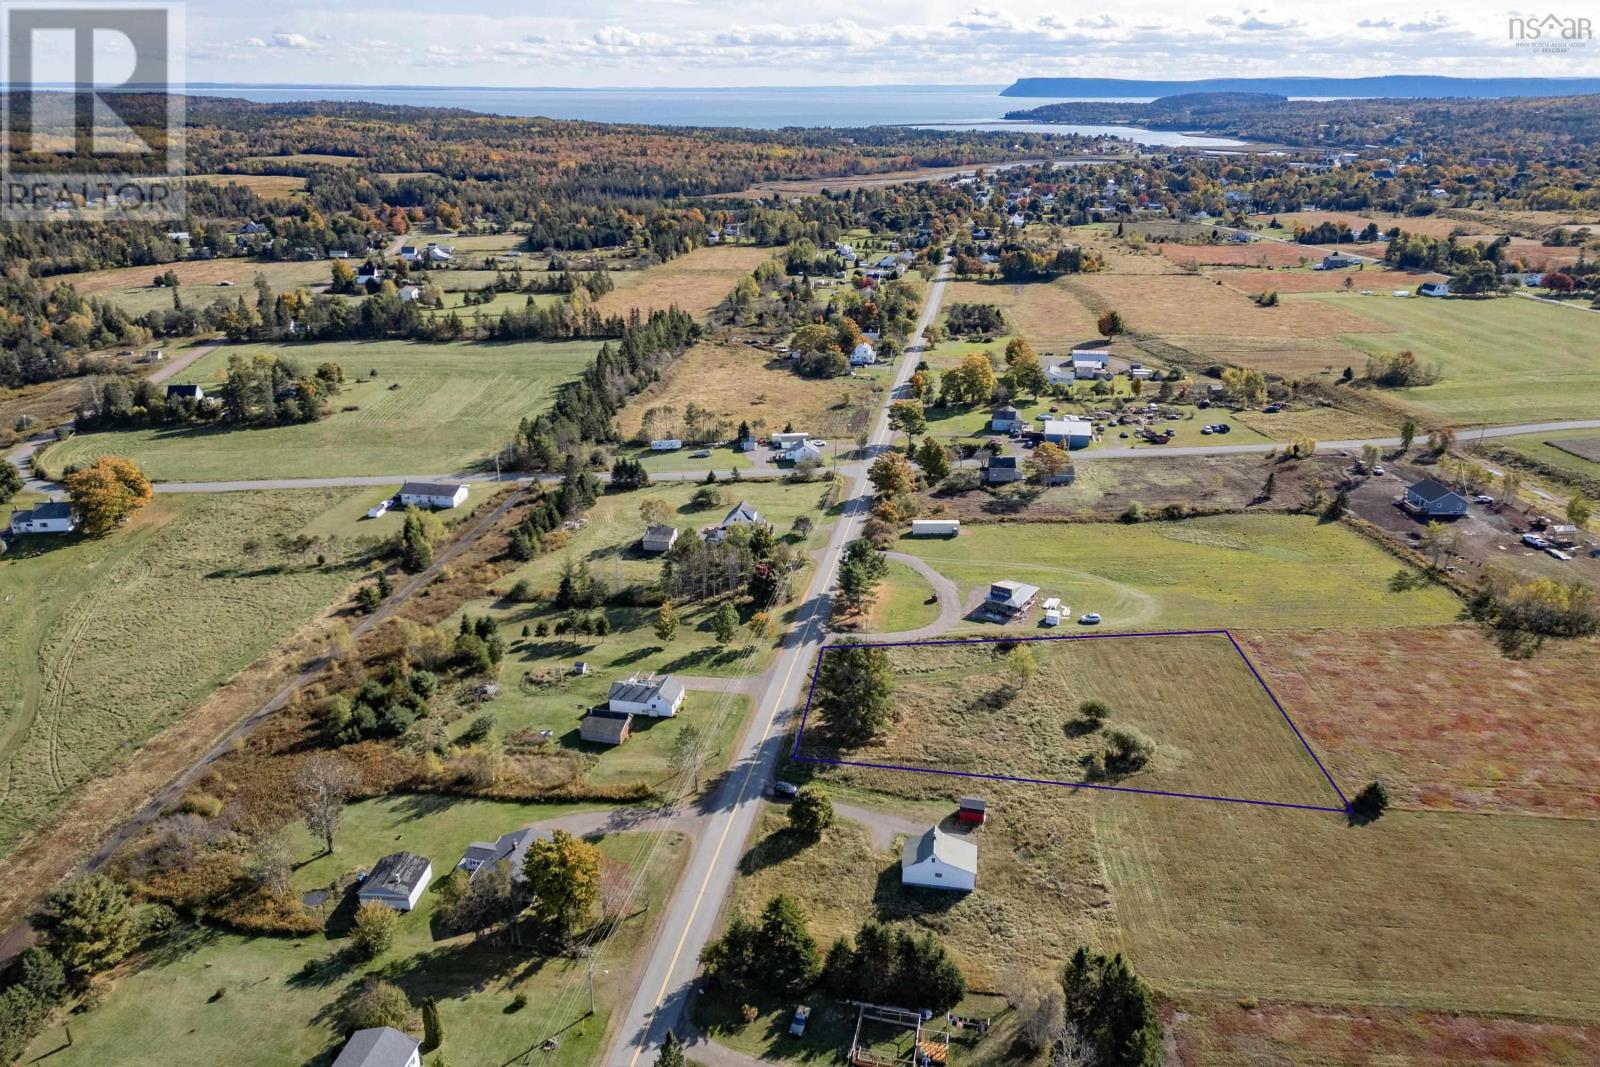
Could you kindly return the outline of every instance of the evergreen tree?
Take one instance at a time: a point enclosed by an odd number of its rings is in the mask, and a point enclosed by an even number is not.
[[[804,916],[795,902],[787,896],[780,895],[772,899],[764,910],[756,939],[757,956],[763,969],[763,986],[772,992],[795,993],[810,985],[817,975],[819,964],[816,944],[806,928]]]
[[[869,740],[887,726],[893,710],[893,690],[892,675],[887,652],[881,648],[865,646],[831,648],[822,658],[818,673],[816,707],[828,729],[847,742],[860,743]]]
[[[437,1000],[430,996],[423,1000],[421,1009],[424,1032],[424,1038],[420,1048],[425,1051],[431,1051],[438,1048],[442,1044],[443,1038],[442,1024],[439,1016]]]
[[[655,1063],[655,1067],[685,1067],[686,1061],[685,1053],[682,1044],[673,1031],[669,1029]]]

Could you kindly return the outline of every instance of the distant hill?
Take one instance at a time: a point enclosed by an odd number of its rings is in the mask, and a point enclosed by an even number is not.
[[[1600,93],[1600,78],[1463,78],[1417,75],[1392,75],[1386,76],[1346,78],[1316,77],[1226,78],[1181,81],[1164,81],[1076,77],[1019,79],[1000,94],[1011,97],[1104,98],[1152,98],[1195,93],[1262,93],[1293,97],[1484,98],[1547,96]]]

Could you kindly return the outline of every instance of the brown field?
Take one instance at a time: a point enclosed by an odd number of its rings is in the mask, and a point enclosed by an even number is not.
[[[774,255],[774,249],[750,246],[700,248],[662,264],[642,271],[613,273],[616,289],[596,302],[596,307],[604,314],[627,315],[631,309],[638,308],[642,313],[675,305],[698,317],[707,313],[726,297],[740,278]]]
[[[1459,219],[1447,217],[1442,213],[1424,216],[1391,215],[1386,213],[1359,214],[1351,212],[1325,211],[1303,211],[1272,215],[1282,224],[1287,236],[1292,236],[1297,223],[1308,228],[1313,228],[1323,222],[1345,223],[1358,232],[1374,222],[1383,233],[1397,226],[1406,232],[1433,237],[1447,237],[1454,231],[1467,229],[1468,225]]]
[[[284,175],[219,174],[192,175],[186,180],[194,182],[205,182],[216,185],[234,184],[247,189],[264,198],[277,198],[293,196],[305,191],[306,183],[304,177]]]
[[[1064,282],[1090,309],[1115,308],[1121,311],[1131,333],[1167,336],[1179,344],[1183,336],[1220,335],[1230,339],[1240,337],[1279,338],[1327,338],[1370,329],[1370,320],[1312,301],[1289,300],[1274,308],[1258,308],[1248,295],[1200,275],[1126,276],[1099,274],[1070,276]]]
[[[1552,447],[1587,461],[1600,463],[1600,436],[1592,437],[1559,439],[1544,442]]]
[[[1314,633],[1292,642],[1261,638],[1245,639],[1252,656],[1338,779],[1351,784],[1381,778],[1399,804],[1450,812],[1504,812],[1600,819],[1600,723],[1594,715],[1595,694],[1600,693],[1600,646],[1593,642],[1551,643],[1528,661],[1508,661],[1476,629],[1433,629]]]
[[[1578,258],[1581,250],[1575,247],[1546,247],[1539,241],[1521,237],[1512,237],[1504,252],[1509,259],[1519,260],[1533,270],[1541,271],[1558,269],[1573,265]],[[1470,242],[1482,241],[1486,242],[1494,240],[1494,235],[1476,235],[1464,239]]]
[[[1501,1067],[1520,1064],[1539,1067],[1580,1067],[1600,1060],[1600,1026],[1370,1007],[1322,1007],[1304,1004],[1270,1003],[1247,1009],[1229,1000],[1184,1000],[1173,1006],[1184,1017],[1173,1025],[1179,1067],[1239,1067],[1245,1065],[1307,1064],[1317,1067],[1357,1067],[1376,1064],[1392,1067]]]
[[[309,153],[295,153],[282,155],[250,157],[246,157],[246,161],[267,164],[325,164],[347,166],[362,162],[364,157],[331,154]]]
[[[248,260],[219,258],[210,260],[185,260],[163,265],[106,269],[58,276],[57,280],[70,282],[83,294],[111,295],[110,290],[149,289],[154,278],[170,269],[175,272],[183,285],[216,285],[222,280],[232,280],[236,287],[249,287],[256,273],[263,273],[276,288],[323,284],[329,281],[330,269],[328,262],[306,261],[261,263]],[[246,301],[253,302],[253,293],[248,293]]]
[[[1070,348],[1074,344],[1099,338],[1094,313],[1081,302],[1062,279],[1051,282],[1013,284],[997,281],[957,281],[950,283],[945,296],[945,307],[957,303],[994,304],[1002,308],[1014,332],[1022,334],[1039,351]]]
[[[1260,267],[1282,267],[1319,262],[1325,252],[1317,246],[1292,244],[1275,241],[1258,241],[1250,244],[1177,244],[1165,242],[1156,246],[1164,257],[1181,266],[1189,264]]]
[[[1444,279],[1443,275],[1427,272],[1412,272],[1391,270],[1370,264],[1364,269],[1316,271],[1218,270],[1205,272],[1206,277],[1222,281],[1227,286],[1249,296],[1270,289],[1283,294],[1342,291],[1348,278],[1354,290],[1372,289],[1384,295],[1398,288],[1414,289],[1424,282]]]
[[[647,409],[671,406],[680,414],[692,402],[711,411],[717,419],[751,422],[758,434],[780,430],[789,423],[825,438],[851,432],[852,416],[878,401],[872,396],[876,380],[864,377],[822,381],[803,378],[793,372],[787,359],[774,359],[767,352],[744,345],[709,341],[695,346],[671,367],[662,380],[628,403],[618,417],[625,440],[639,431]],[[845,393],[853,399],[851,408],[840,406]]]
[[[1475,231],[1514,234],[1529,237],[1538,237],[1550,229],[1558,226],[1571,228],[1600,225],[1600,216],[1595,213],[1529,210],[1488,210],[1451,208],[1439,213],[1440,217],[1459,221]]]

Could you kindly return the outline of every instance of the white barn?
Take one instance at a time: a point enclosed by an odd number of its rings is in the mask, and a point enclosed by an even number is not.
[[[955,835],[945,833],[935,826],[914,841],[907,840],[902,860],[902,885],[968,892],[975,888],[978,860],[978,850],[975,844]]]
[[[625,680],[612,683],[608,694],[608,710],[614,713],[638,714],[658,718],[675,716],[683,703],[685,692],[683,684],[668,676],[635,675]]]
[[[431,863],[426,857],[404,851],[385,856],[379,860],[361,883],[357,893],[358,901],[363,904],[379,903],[401,912],[408,912],[414,908],[433,877]]]

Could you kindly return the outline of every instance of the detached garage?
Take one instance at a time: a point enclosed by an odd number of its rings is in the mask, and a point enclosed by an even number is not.
[[[978,854],[976,845],[959,837],[943,832],[936,825],[914,841],[907,841],[902,859],[902,885],[967,892],[975,888]]]

